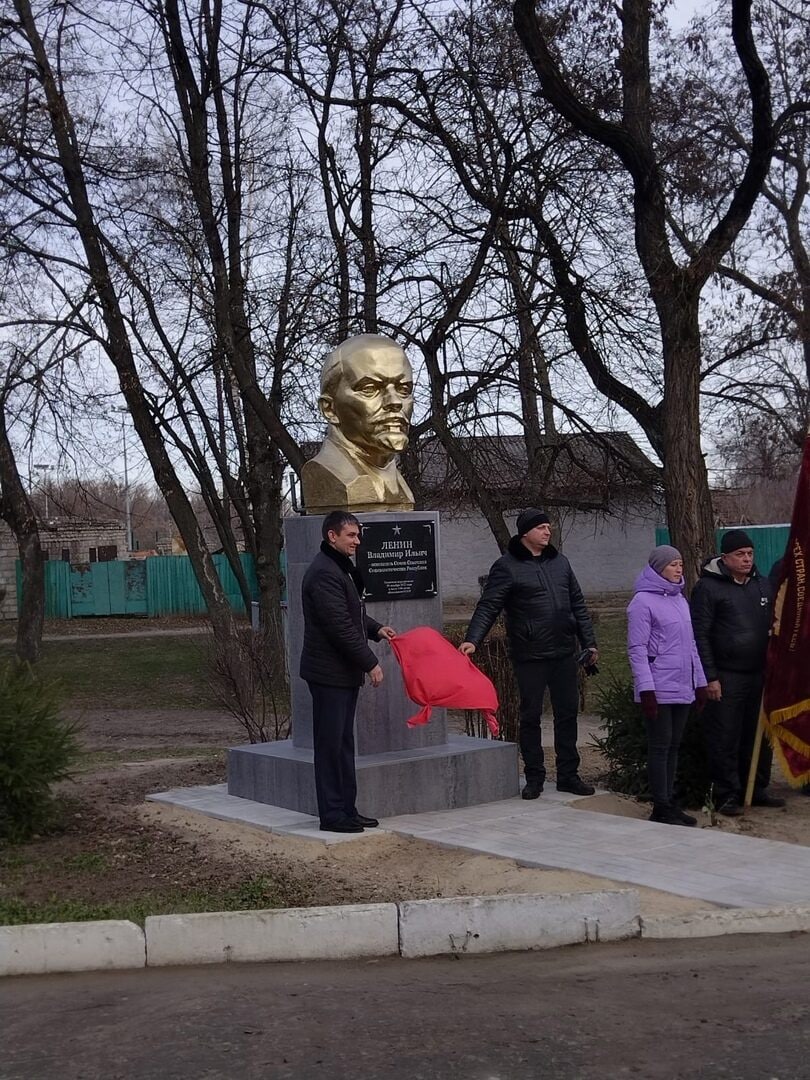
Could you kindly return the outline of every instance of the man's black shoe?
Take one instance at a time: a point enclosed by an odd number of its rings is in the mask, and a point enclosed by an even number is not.
[[[364,831],[364,826],[357,820],[345,818],[331,823],[320,823],[320,831],[340,833],[360,833]]]
[[[744,812],[742,805],[735,800],[731,799],[725,802],[719,807],[717,812],[722,815],[731,817],[742,816]]]
[[[357,814],[351,820],[365,828],[374,828],[379,826],[379,822],[377,819]]]
[[[595,787],[586,783],[577,775],[567,780],[562,780],[558,779],[556,786],[558,792],[567,792],[582,796],[590,796],[595,794]]]
[[[673,805],[672,808],[680,824],[687,826],[696,826],[697,820],[695,817],[683,811],[680,807]]]
[[[757,794],[755,793],[752,799],[752,805],[758,807],[781,808],[786,806],[786,800],[781,798],[764,793]]]
[[[522,791],[522,798],[528,800],[536,799],[542,794],[544,785],[539,781],[527,780],[527,781]]]

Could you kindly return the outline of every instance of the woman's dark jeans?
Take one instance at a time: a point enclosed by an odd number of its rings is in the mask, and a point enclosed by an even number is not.
[[[687,704],[659,704],[655,721],[646,719],[648,751],[647,753],[649,785],[655,807],[672,804],[679,748],[691,706]]]

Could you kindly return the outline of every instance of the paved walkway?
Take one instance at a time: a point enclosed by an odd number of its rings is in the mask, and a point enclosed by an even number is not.
[[[731,907],[769,907],[810,902],[810,847],[724,833],[716,829],[682,828],[573,808],[569,803],[582,800],[547,789],[540,799],[528,802],[518,798],[469,808],[388,818],[382,822],[383,830],[447,846],[514,859],[523,866],[573,870]],[[173,790],[148,797],[222,819],[239,821],[280,834],[307,837],[330,844],[362,841],[362,837],[320,833],[315,817],[230,796],[224,785]]]
[[[55,634],[43,634],[42,642],[64,642],[68,641],[76,643],[89,640],[119,640],[162,637],[195,636],[210,633],[210,627],[204,625],[183,627],[158,629],[150,628],[111,632],[83,632]],[[14,647],[17,638],[12,637],[1,637],[0,646]]]

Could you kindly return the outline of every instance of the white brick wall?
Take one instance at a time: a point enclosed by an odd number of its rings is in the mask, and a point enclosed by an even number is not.
[[[562,546],[586,595],[610,592],[629,592],[637,575],[646,563],[650,551],[655,544],[655,526],[662,512],[656,508],[648,507],[610,516],[566,510],[559,512]],[[479,596],[479,577],[487,574],[491,565],[499,555],[499,549],[483,517],[479,513],[453,517],[441,514],[441,563],[443,600],[447,603],[469,603]],[[512,534],[516,515],[506,517]],[[551,542],[558,544],[560,535],[554,535]]]
[[[16,595],[16,573],[15,569],[18,550],[13,535],[4,522],[0,522],[0,619],[5,620],[17,618]]]

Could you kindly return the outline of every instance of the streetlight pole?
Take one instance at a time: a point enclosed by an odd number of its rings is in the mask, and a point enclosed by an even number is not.
[[[44,519],[46,522],[49,518],[49,492],[47,484],[47,475],[51,469],[51,465],[44,463],[34,463],[32,468],[44,474],[44,479],[41,486],[44,494]]]
[[[120,407],[114,410],[122,414],[123,470],[124,468],[124,489],[127,555],[133,550],[133,542],[131,522],[131,505],[128,472],[127,444],[126,433],[125,418],[128,413],[128,409],[124,407]]]

